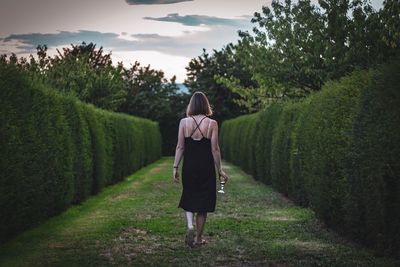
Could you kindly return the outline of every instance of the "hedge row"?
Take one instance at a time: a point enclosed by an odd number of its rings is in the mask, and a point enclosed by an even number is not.
[[[222,123],[220,138],[222,154],[225,159],[239,165],[257,179],[269,184],[299,204],[311,207],[321,219],[336,230],[389,255],[400,256],[400,87],[400,61],[368,71],[358,71],[338,81],[328,82],[321,91],[312,95],[301,101],[291,101],[274,104],[267,109],[258,113],[242,116]]]
[[[62,96],[53,90],[30,78],[14,67],[0,64],[0,171],[0,241],[4,241],[22,230],[62,211],[72,204],[80,203],[90,195],[98,193],[103,187],[121,181],[126,176],[143,166],[161,157],[161,141],[158,124],[145,119],[104,111],[78,101],[73,97]]]

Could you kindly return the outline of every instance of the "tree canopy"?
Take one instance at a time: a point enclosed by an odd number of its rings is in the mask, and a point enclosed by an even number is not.
[[[255,12],[252,21],[255,25],[252,32],[239,32],[239,41],[235,44],[229,44],[230,49],[224,49],[213,52],[220,57],[230,58],[232,64],[224,67],[234,69],[239,67],[244,75],[239,75],[228,69],[214,72],[214,81],[203,82],[203,84],[217,83],[216,88],[222,87],[236,94],[235,102],[250,112],[262,109],[274,102],[283,100],[303,97],[314,91],[318,91],[326,81],[338,79],[357,69],[365,69],[385,61],[399,54],[400,34],[400,2],[391,0],[384,1],[383,8],[377,11],[372,8],[369,1],[355,0],[319,0],[317,5],[308,0],[293,1],[289,0],[280,1],[274,0],[269,7],[264,5],[261,12]],[[204,72],[214,64],[205,57],[202,62],[191,69],[189,75],[196,75],[197,80],[204,80]]]

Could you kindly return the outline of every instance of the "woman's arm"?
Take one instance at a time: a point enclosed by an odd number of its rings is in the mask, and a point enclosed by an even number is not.
[[[183,120],[185,119],[181,119],[178,132],[178,140],[176,148],[174,164],[173,167],[178,166],[181,160],[184,150],[184,131]],[[177,168],[174,168],[173,176],[175,181],[179,181],[179,173]]]
[[[228,177],[224,171],[223,171],[221,163],[221,156],[218,139],[218,126],[217,122],[213,120],[212,122],[212,126],[211,145],[212,153],[214,160],[215,165],[218,172],[224,179],[226,182],[228,179]]]

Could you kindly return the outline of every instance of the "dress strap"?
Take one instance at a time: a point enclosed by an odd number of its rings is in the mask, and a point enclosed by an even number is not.
[[[186,136],[188,136],[188,131],[187,122],[187,118],[185,118],[185,124],[186,132]]]
[[[209,133],[211,121],[211,119],[209,119],[209,123],[207,133],[206,137],[207,136],[208,139],[209,137]]]
[[[196,123],[198,122],[193,118],[195,117],[191,116],[192,118],[195,122],[197,126],[196,127],[193,131],[190,136],[191,137],[196,130],[197,129],[198,129],[203,137],[204,137],[204,136],[200,128],[199,127],[201,123],[207,116],[203,117],[200,121],[200,123]]]

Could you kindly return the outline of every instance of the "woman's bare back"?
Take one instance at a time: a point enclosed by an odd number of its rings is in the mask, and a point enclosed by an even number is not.
[[[193,133],[191,137],[192,139],[199,140],[204,137],[209,139],[211,138],[212,128],[212,122],[213,120],[209,118],[205,118],[204,119],[205,115],[197,115],[190,117],[186,117],[185,120],[184,129],[185,137],[189,137]],[[198,129],[195,128],[197,128],[196,121],[199,125]],[[196,122],[192,119],[195,118]],[[200,128],[201,132],[199,130]]]

